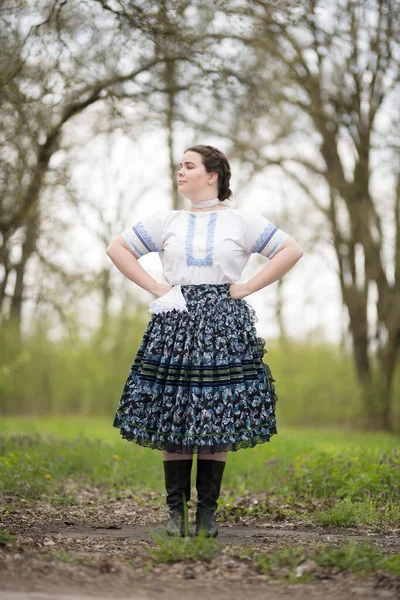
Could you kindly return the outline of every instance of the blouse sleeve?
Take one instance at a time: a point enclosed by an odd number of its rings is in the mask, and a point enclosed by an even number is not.
[[[159,211],[161,212],[154,213],[144,218],[137,222],[130,228],[121,233],[122,236],[138,259],[148,253],[161,251],[162,247],[162,235],[165,216],[165,211]]]
[[[257,215],[248,213],[245,216],[243,212],[244,219],[243,230],[244,248],[250,253],[258,253],[270,259],[274,256],[281,247],[289,235],[261,215]]]

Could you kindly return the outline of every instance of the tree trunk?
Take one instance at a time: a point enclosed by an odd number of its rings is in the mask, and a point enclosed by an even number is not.
[[[101,272],[99,280],[101,296],[101,318],[99,327],[97,333],[97,340],[100,344],[107,336],[109,324],[109,303],[112,296],[111,283],[111,273],[109,269],[104,268]]]
[[[7,288],[8,280],[11,271],[10,256],[10,252],[7,244],[8,240],[4,239],[2,248],[0,250],[0,263],[4,270],[3,277],[0,284],[0,320],[5,314],[6,288]]]
[[[392,380],[388,379],[387,374],[379,369],[363,379],[361,383],[361,400],[364,407],[363,422],[363,426],[368,429],[389,431],[392,430],[391,400],[393,392],[392,387]]]
[[[15,267],[16,279],[11,303],[10,314],[10,318],[14,323],[16,327],[16,331],[21,335],[21,329],[22,307],[24,296],[26,269],[27,264],[29,259],[35,251],[38,237],[39,219],[38,208],[36,205],[35,209],[35,213],[28,218],[25,233],[25,239],[22,246],[22,253],[20,261]]]

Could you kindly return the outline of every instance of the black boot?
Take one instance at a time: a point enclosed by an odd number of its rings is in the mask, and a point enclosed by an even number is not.
[[[188,460],[171,460],[163,461],[165,478],[165,484],[167,495],[166,499],[168,510],[167,534],[173,536],[183,536],[188,535],[187,502],[190,500],[192,459]]]
[[[216,522],[216,517],[218,505],[217,501],[219,497],[222,479],[226,463],[224,461],[204,460],[197,460],[197,472],[196,485],[198,496],[196,518],[196,526],[195,535],[203,534],[207,537],[215,537],[219,534]]]

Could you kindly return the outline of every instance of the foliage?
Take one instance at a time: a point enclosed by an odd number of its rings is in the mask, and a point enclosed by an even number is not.
[[[123,458],[109,445],[98,439],[81,438],[68,441],[37,435],[33,436],[13,436],[1,439],[0,476],[3,491],[15,495],[27,498],[36,498],[43,494],[58,495],[63,497],[63,502],[67,503],[71,500],[66,499],[64,487],[66,481],[70,478],[85,484],[102,486],[110,490],[114,486],[120,489],[130,486],[143,486],[147,477],[155,470],[160,471],[155,465],[149,466],[149,473],[145,473],[149,455],[141,457],[141,464],[131,462],[128,455]]]
[[[118,393],[122,392],[123,383],[128,373],[144,330],[147,317],[143,310],[139,309],[130,317],[120,316],[108,324],[113,333],[100,339],[97,330],[87,339],[72,335],[57,341],[51,341],[47,333],[40,326],[30,331],[21,342],[16,335],[13,327],[3,329],[2,334],[4,343],[0,345],[0,363],[4,363],[0,375],[1,413],[6,414],[24,414],[28,415],[41,414],[110,414],[110,410],[116,409]]]
[[[374,546],[365,544],[358,544],[353,540],[342,546],[336,547],[329,545],[324,545],[312,551],[303,547],[294,547],[279,551],[271,555],[267,554],[259,554],[253,558],[261,572],[274,576],[278,576],[295,581],[295,580],[312,578],[314,573],[318,573],[318,566],[343,571],[364,574],[369,574],[379,569],[390,574],[396,575],[400,574],[400,554],[383,556]],[[296,574],[296,568],[307,561],[315,561],[316,566],[305,572],[306,577]]]
[[[345,498],[356,501],[363,500],[367,497],[374,500],[391,501],[398,501],[400,497],[400,448],[395,448],[391,452],[383,453],[377,459],[370,456],[367,450],[361,451],[352,456],[340,454],[335,455],[325,452],[315,452],[303,455],[295,464],[288,467],[287,481],[290,488],[301,494],[311,494],[317,497],[330,497]]]
[[[5,546],[12,543],[15,540],[15,536],[11,534],[6,530],[0,530],[0,546]]]
[[[355,526],[360,524],[367,525],[373,525],[381,522],[397,524],[400,523],[400,503],[395,501],[385,502],[369,499],[362,501],[352,501],[346,497],[338,502],[331,508],[324,512],[320,512],[316,514],[316,521],[322,525],[341,527]]]
[[[394,438],[372,435],[362,449],[356,434],[347,433],[344,452],[341,432],[324,434],[296,431],[272,447],[266,444],[254,449],[230,454],[224,477],[224,490],[220,501],[222,517],[227,520],[242,518],[272,518],[277,521],[286,517],[305,515],[322,524],[345,526],[362,524],[399,523],[400,455]],[[99,486],[117,495],[126,490],[150,490],[163,491],[162,462],[158,453],[116,438],[106,443],[100,426],[80,430],[79,422],[72,420],[69,433],[68,419],[62,419],[59,424],[67,438],[38,434],[28,421],[32,433],[3,435],[0,439],[0,479],[3,492],[18,497],[35,499],[43,495],[51,497],[55,505],[74,505],[74,486]],[[377,442],[386,450],[377,454],[372,446]],[[269,458],[276,445],[280,456],[274,459]],[[320,499],[325,501],[324,510],[315,504]],[[321,451],[325,443],[330,447],[331,451]],[[106,427],[117,436],[109,422]]]
[[[156,548],[149,549],[150,556],[157,562],[163,563],[164,562],[180,562],[190,560],[210,561],[218,555],[221,551],[221,547],[217,540],[200,535],[193,539],[188,537],[183,538],[179,537],[169,537],[165,535],[153,534],[152,537],[156,544]]]

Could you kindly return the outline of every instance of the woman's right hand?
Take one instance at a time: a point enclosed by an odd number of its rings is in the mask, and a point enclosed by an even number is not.
[[[164,295],[169,292],[172,288],[173,286],[169,284],[163,284],[157,283],[157,287],[156,285],[151,291],[152,293],[158,297],[160,297]]]
[[[248,288],[246,284],[232,283],[229,288],[230,294],[233,299],[241,299],[251,294],[252,293],[250,289]]]

